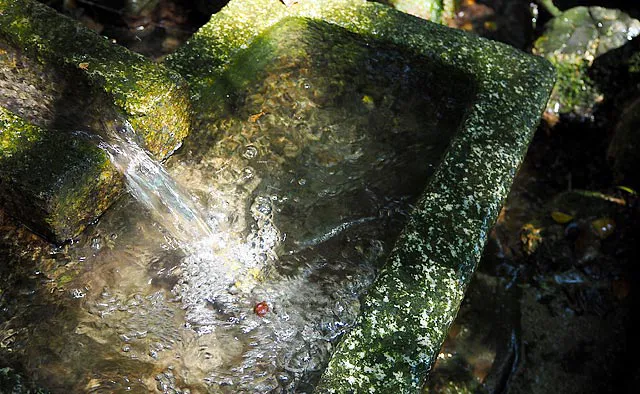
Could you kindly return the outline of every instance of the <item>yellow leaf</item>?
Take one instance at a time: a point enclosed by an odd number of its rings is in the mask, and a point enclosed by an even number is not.
[[[551,214],[552,219],[557,223],[562,224],[564,224],[569,222],[575,218],[571,215],[558,211],[553,211]]]
[[[637,194],[637,192],[631,188],[626,186],[624,186],[620,185],[622,186],[617,186],[618,189],[626,192],[630,194],[635,195]]]

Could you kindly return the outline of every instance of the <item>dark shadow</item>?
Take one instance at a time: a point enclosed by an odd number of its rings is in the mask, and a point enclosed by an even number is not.
[[[155,0],[137,1],[115,0],[77,0],[72,2],[59,0],[39,0],[59,11],[74,18],[96,32],[113,40],[131,50],[152,58],[159,58],[171,53],[210,19],[211,15],[217,12],[228,3],[228,0]]]
[[[604,100],[600,107],[601,112],[605,115],[608,121],[616,121],[615,117],[620,113],[625,103],[640,95],[640,37],[636,37],[621,47],[610,51],[596,58],[589,70],[589,76],[594,82],[598,90],[604,94]]]

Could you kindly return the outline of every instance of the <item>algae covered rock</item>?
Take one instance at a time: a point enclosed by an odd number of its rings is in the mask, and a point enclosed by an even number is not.
[[[83,137],[72,132],[81,130],[88,135],[96,134],[104,138],[116,131],[118,123],[129,122],[136,131],[140,143],[158,159],[164,159],[180,145],[190,128],[190,109],[187,84],[179,75],[99,36],[42,4],[29,0],[0,0],[0,99],[2,146],[0,153],[1,201],[7,212],[49,239],[60,242],[76,236],[87,224],[99,217],[123,190],[121,178],[101,150],[96,147],[97,137]]]
[[[74,71],[76,78],[84,79],[97,92],[105,93],[111,103],[121,110],[139,135],[144,146],[158,158],[163,159],[177,148],[189,130],[189,103],[186,83],[179,75],[115,44],[46,6],[32,0],[0,0],[0,39],[10,46],[21,51],[47,68],[68,72]]]
[[[599,7],[575,7],[560,14],[551,20],[545,28],[543,35],[535,42],[533,52],[546,58],[556,67],[558,80],[547,107],[547,112],[553,115],[564,114],[574,114],[580,117],[590,117],[595,105],[603,100],[602,92],[590,77],[588,71],[596,58],[614,49],[621,47],[640,33],[640,22],[619,10]]]
[[[123,190],[121,175],[112,167],[105,153],[84,138],[67,132],[46,130],[28,123],[19,117],[0,107],[0,202],[11,215],[18,218],[33,230],[57,241],[63,241],[74,237],[89,223],[101,214]]]

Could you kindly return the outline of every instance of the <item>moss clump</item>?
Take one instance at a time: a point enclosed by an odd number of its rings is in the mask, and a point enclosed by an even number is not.
[[[557,113],[566,113],[589,114],[594,104],[602,101],[603,97],[593,81],[588,75],[589,63],[581,59],[572,59],[574,60],[551,58],[550,60],[557,70],[557,83],[551,96],[548,105],[548,110]]]
[[[111,165],[105,153],[81,137],[70,133],[45,130],[28,123],[0,106],[0,202],[12,216],[16,217],[35,231],[57,242],[61,242],[78,235],[81,230],[103,212],[123,190],[122,178]]]
[[[176,149],[190,130],[188,88],[184,80],[177,74],[97,35],[76,22],[33,0],[0,0],[0,37],[43,64],[45,68],[62,69],[68,72],[73,71],[96,89],[105,93],[126,116],[144,143],[146,148],[158,158],[164,158]]]

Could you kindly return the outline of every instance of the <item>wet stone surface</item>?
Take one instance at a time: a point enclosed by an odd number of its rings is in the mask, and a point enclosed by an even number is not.
[[[640,22],[619,10],[600,7],[575,7],[564,12],[551,20],[545,27],[544,33],[535,42],[533,52],[550,60],[557,69],[558,79],[547,108],[547,113],[553,116],[568,114],[584,118],[592,117],[595,106],[603,101],[602,89],[595,84],[588,72],[595,59],[610,51],[620,47],[640,34]]]
[[[442,69],[427,62],[423,63],[390,47],[379,47],[352,34],[319,22],[292,20],[276,26],[236,59],[221,77],[226,83],[213,96],[211,111],[205,111],[199,128],[168,163],[170,169],[179,179],[202,188],[201,201],[209,205],[208,212],[256,198],[250,211],[258,228],[275,225],[280,235],[277,248],[278,259],[263,267],[267,282],[253,291],[264,297],[274,311],[265,315],[265,327],[255,327],[257,338],[254,352],[264,346],[272,351],[257,367],[271,369],[266,362],[274,357],[286,360],[280,384],[288,391],[302,382],[316,382],[339,336],[354,320],[358,311],[357,300],[374,277],[376,267],[382,263],[407,214],[409,205],[420,193],[433,166],[447,145],[460,115],[469,96],[469,83],[462,74],[458,80],[442,86]],[[281,284],[268,282],[276,279],[298,289],[292,297],[279,293]],[[295,324],[302,336],[285,339],[282,330]],[[232,220],[237,223],[252,223],[251,218],[239,210]],[[204,189],[209,174],[215,174],[214,188]],[[222,200],[220,191],[236,188],[236,192]],[[244,377],[239,386],[255,384],[252,378]],[[207,316],[194,315],[195,323]],[[203,273],[194,272],[195,280]]]
[[[2,0],[0,4],[0,35],[5,43],[19,49],[49,72],[71,73],[105,97],[109,106],[117,108],[125,118],[134,126],[142,144],[157,158],[163,159],[176,149],[189,131],[189,107],[187,85],[179,75],[94,33],[77,22],[33,0]],[[42,87],[35,85],[35,89],[47,89]]]
[[[110,164],[105,154],[95,146],[100,138],[105,138],[119,126],[129,121],[137,126],[138,141],[161,159],[174,150],[188,131],[186,84],[179,76],[88,31],[75,22],[36,2],[0,2],[0,94],[2,117],[2,147],[0,153],[2,200],[11,213],[35,231],[54,242],[62,243],[76,236],[107,209],[123,191],[121,177]]]

